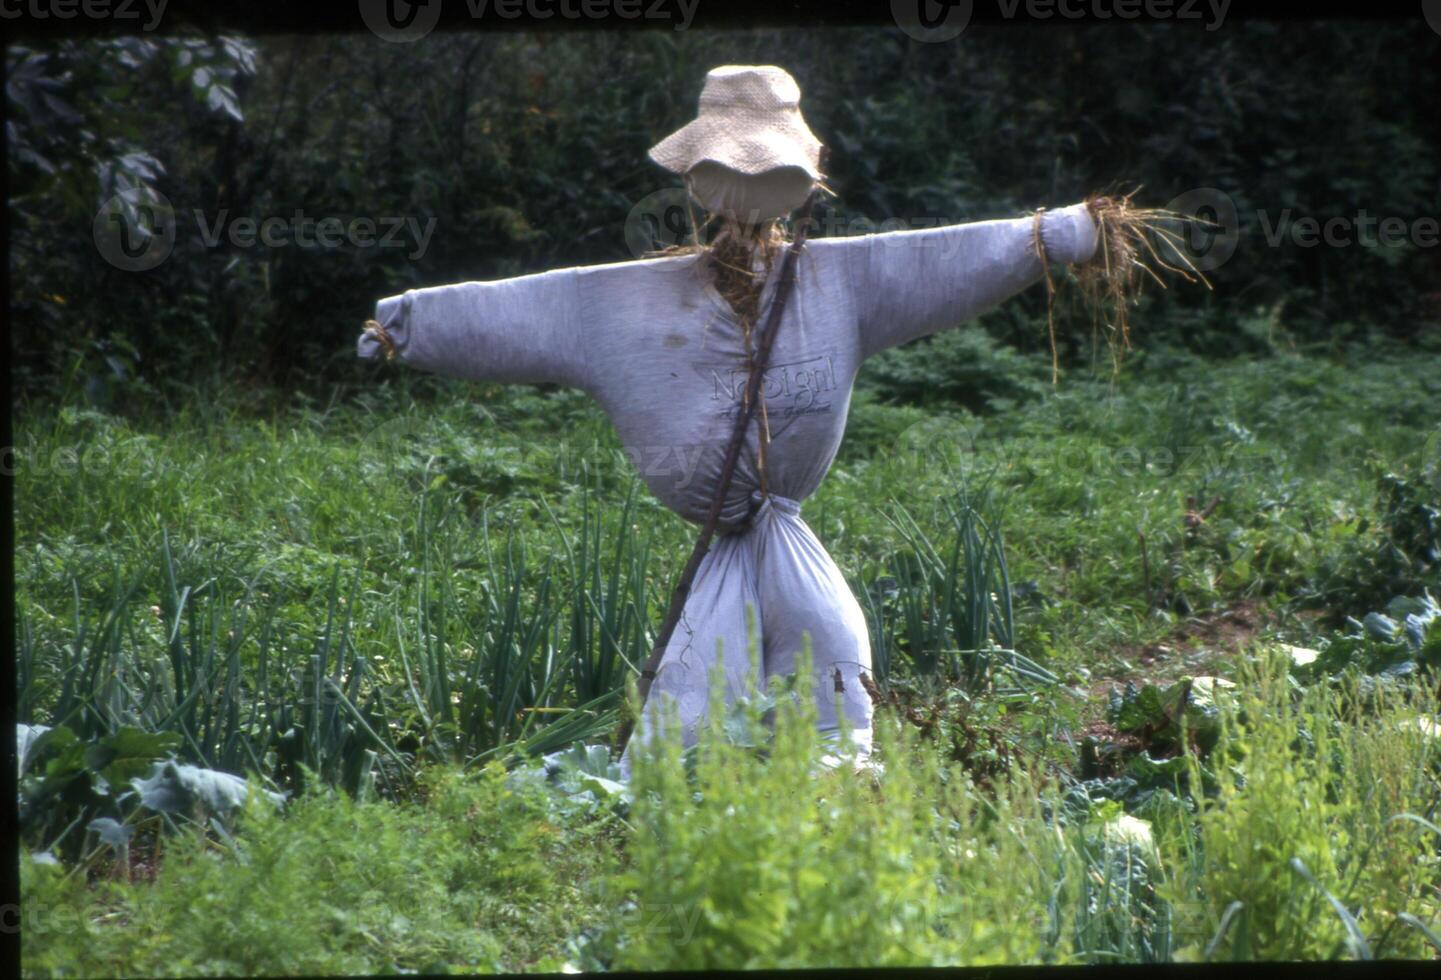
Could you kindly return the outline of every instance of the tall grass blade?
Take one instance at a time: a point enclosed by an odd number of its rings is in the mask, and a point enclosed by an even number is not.
[[[1355,918],[1336,897],[1315,878],[1299,857],[1292,857],[1289,862],[1290,866],[1307,881],[1319,890],[1341,920],[1346,931],[1348,939],[1347,943],[1354,957],[1363,960],[1369,960],[1373,958],[1370,947]]]

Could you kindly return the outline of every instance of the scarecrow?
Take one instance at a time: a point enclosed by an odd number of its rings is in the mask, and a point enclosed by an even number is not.
[[[636,260],[413,290],[381,300],[357,347],[360,357],[398,357],[412,367],[466,379],[575,386],[599,401],[649,488],[666,506],[703,529],[639,685],[646,704],[636,725],[640,740],[656,733],[663,704],[674,706],[686,744],[693,744],[708,707],[711,671],[720,667],[730,701],[755,689],[748,642],[754,635],[765,679],[792,673],[807,636],[811,644],[815,703],[823,735],[847,729],[858,758],[870,751],[872,706],[861,680],[872,664],[865,617],[838,567],[801,516],[801,504],[822,482],[842,440],[853,382],[867,357],[969,320],[1044,278],[1048,262],[1086,264],[1100,251],[1109,262],[1135,243],[1132,226],[1108,219],[1108,198],[1020,218],[804,242],[810,204],[822,182],[822,145],[800,115],[798,84],[775,66],[723,66],[707,73],[696,118],[649,150],[652,161],[684,178],[691,197],[708,213],[709,243]],[[780,222],[805,205],[792,241]]]

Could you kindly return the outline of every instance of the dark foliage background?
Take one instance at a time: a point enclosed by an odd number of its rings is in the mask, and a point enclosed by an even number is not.
[[[170,396],[172,389],[215,378],[308,388],[361,377],[352,341],[377,298],[409,287],[628,258],[623,223],[635,201],[674,182],[644,157],[651,143],[692,117],[705,70],[724,62],[781,63],[800,80],[808,122],[832,148],[835,220],[964,221],[1071,203],[1096,190],[1144,186],[1137,200],[1157,206],[1194,187],[1218,187],[1238,203],[1241,236],[1235,257],[1211,274],[1215,289],[1152,290],[1138,319],[1142,344],[1228,355],[1283,345],[1323,347],[1383,333],[1406,343],[1435,344],[1441,249],[1269,245],[1257,219],[1368,215],[1413,220],[1441,213],[1440,132],[1433,117],[1441,39],[1417,24],[1242,22],[1208,32],[1193,24],[1099,25],[1053,29],[974,25],[957,43],[920,44],[894,29],[699,32],[435,33],[412,45],[388,44],[366,33],[329,37],[128,39],[34,43],[7,49],[13,353],[18,401],[51,400],[80,384],[105,408]],[[1009,359],[1044,349],[1043,297],[1038,289],[983,321],[999,348],[967,341],[954,377],[898,354],[869,379],[885,396],[906,400],[974,385],[975,364],[1000,356],[1001,390],[1036,382]],[[206,245],[201,222],[292,215],[436,221],[423,256],[409,248]],[[173,210],[177,239],[168,260],[148,272],[125,272],[104,261],[93,240],[97,210],[116,193],[142,229],[157,191]],[[1063,309],[1063,356],[1072,364],[1091,358],[1089,318]]]

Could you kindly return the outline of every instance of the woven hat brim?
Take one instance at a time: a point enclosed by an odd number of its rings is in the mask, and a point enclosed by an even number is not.
[[[681,175],[702,161],[717,163],[744,174],[755,175],[781,167],[799,167],[813,179],[821,178],[818,167],[821,144],[797,113],[705,113],[653,146],[648,154],[655,163]]]

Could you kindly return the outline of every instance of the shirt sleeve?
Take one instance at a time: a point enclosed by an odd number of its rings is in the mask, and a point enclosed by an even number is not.
[[[394,341],[397,358],[418,369],[469,380],[523,383],[552,382],[584,387],[586,360],[581,325],[577,269],[562,269],[497,281],[464,283],[413,290],[378,301],[375,318]],[[380,340],[366,332],[356,342],[359,357],[372,359],[382,355]]]
[[[958,325],[992,308],[1042,277],[1044,269],[1035,249],[1035,218],[1027,217],[861,236],[846,241],[863,357],[868,357],[894,346]],[[1041,239],[1050,262],[1073,263],[1088,261],[1096,250],[1097,230],[1084,203],[1063,209],[1041,213]]]

